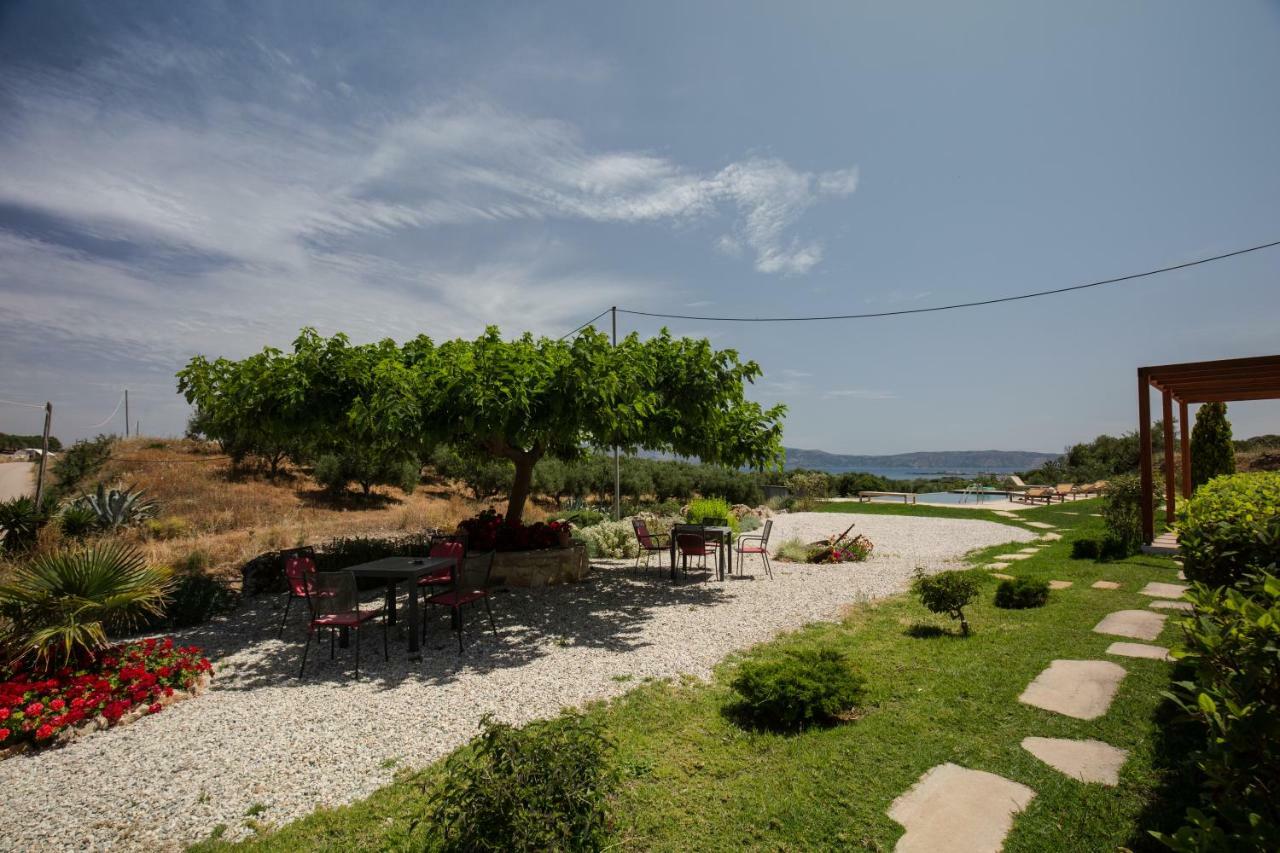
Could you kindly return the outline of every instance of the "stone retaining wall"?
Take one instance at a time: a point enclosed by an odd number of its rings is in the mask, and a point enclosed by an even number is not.
[[[500,552],[495,554],[492,575],[493,582],[515,587],[535,587],[566,583],[575,583],[584,579],[591,569],[585,546],[573,545],[568,547],[516,552]]]

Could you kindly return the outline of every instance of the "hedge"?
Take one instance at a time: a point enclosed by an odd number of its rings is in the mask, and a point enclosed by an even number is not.
[[[1188,579],[1212,586],[1237,584],[1248,570],[1262,568],[1280,562],[1280,472],[1265,472],[1218,477],[1198,489],[1180,512],[1177,526],[1180,550],[1185,560],[1184,570]]]

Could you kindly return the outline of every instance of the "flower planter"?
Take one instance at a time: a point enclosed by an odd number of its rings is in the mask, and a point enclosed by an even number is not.
[[[591,569],[585,546],[572,545],[566,547],[521,551],[499,552],[495,554],[492,572],[492,581],[511,587],[537,587],[582,581]]]

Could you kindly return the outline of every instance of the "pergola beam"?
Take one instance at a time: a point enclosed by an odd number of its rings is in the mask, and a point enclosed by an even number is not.
[[[1139,400],[1140,469],[1143,493],[1152,496],[1154,489],[1153,453],[1152,447],[1150,393],[1152,387],[1161,392],[1164,437],[1165,513],[1167,522],[1173,523],[1175,511],[1176,478],[1174,457],[1173,402],[1177,402],[1181,434],[1178,449],[1182,464],[1181,493],[1189,498],[1191,490],[1191,463],[1189,405],[1210,402],[1234,402],[1254,400],[1280,399],[1280,355],[1142,367],[1138,368]],[[1154,505],[1144,498],[1142,505],[1144,539],[1149,543],[1154,540]]]

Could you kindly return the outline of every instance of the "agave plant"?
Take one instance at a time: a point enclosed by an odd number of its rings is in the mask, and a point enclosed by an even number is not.
[[[11,662],[28,660],[44,670],[87,659],[109,645],[108,631],[127,630],[147,615],[162,615],[171,581],[171,572],[165,568],[148,566],[142,554],[134,548],[114,541],[90,548],[42,555],[16,569],[0,590],[0,644]]]
[[[85,494],[74,501],[72,505],[85,507],[94,512],[97,518],[97,526],[103,529],[111,530],[130,525],[155,515],[156,509],[155,502],[143,499],[143,490],[134,490],[128,487],[107,489],[103,483],[99,483],[94,493]]]
[[[33,499],[22,496],[6,501],[0,502],[0,538],[6,547],[15,550],[24,549],[34,544],[40,528],[47,518]]]

